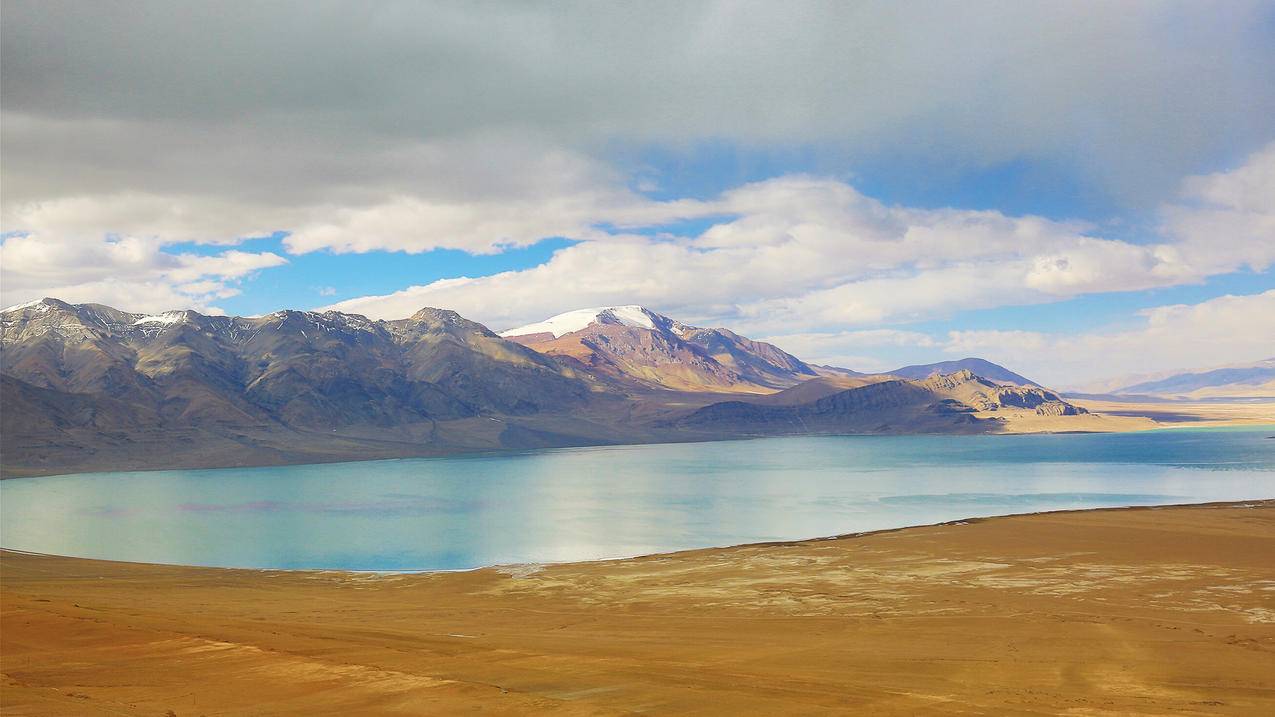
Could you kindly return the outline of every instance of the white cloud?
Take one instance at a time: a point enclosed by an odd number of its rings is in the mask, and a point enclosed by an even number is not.
[[[165,243],[188,242],[215,244],[233,244],[245,237],[271,235],[275,229],[297,219],[297,215],[292,212],[196,195],[119,193],[54,198],[18,203],[6,203],[0,216],[0,224],[6,232],[15,231],[57,240],[64,243],[80,241],[90,245],[98,243],[103,235],[162,237]]]
[[[1231,171],[1189,178],[1183,182],[1181,200],[1163,209],[1162,233],[1175,243],[1172,248],[1179,253],[1181,261],[1206,274],[1243,265],[1260,272],[1275,263],[1275,141],[1252,155],[1241,167]]]
[[[179,175],[170,187],[156,188],[110,172],[102,185],[72,196],[24,196],[33,183],[27,178],[8,180],[0,211],[0,224],[4,230],[91,241],[105,234],[158,237],[170,242],[234,244],[246,237],[289,231],[285,244],[289,252],[301,254],[326,248],[338,252],[394,251],[421,252],[444,247],[485,254],[555,236],[599,236],[592,224],[661,221],[694,208],[694,202],[656,203],[630,191],[616,171],[580,152],[551,145],[533,137],[486,133],[463,139],[419,141],[360,154],[361,166],[312,166],[328,149],[305,143],[283,157],[253,156],[234,131],[209,129],[223,147],[212,167],[183,167],[180,142],[153,161],[174,163],[161,171]],[[12,145],[20,150],[29,133],[47,131],[46,126],[20,117],[13,128],[5,124],[6,158]],[[115,144],[118,125],[92,128],[95,143],[80,150],[86,155]],[[254,175],[237,182],[218,172],[218,164],[254,167]],[[333,186],[313,185],[310,174],[335,175]],[[162,137],[167,128],[156,127]]]
[[[1034,353],[1043,351],[1050,346],[1048,335],[1040,332],[1021,330],[964,330],[950,331],[945,342],[941,343],[944,351],[951,354],[972,355],[987,351],[996,345],[1000,351],[1012,352],[1018,355],[1028,352]]]
[[[286,259],[273,253],[256,253],[230,249],[213,255],[175,254],[163,251],[164,242],[153,238],[128,237],[94,241],[76,241],[28,234],[6,237],[0,245],[0,305],[7,306],[46,296],[53,296],[67,301],[103,303],[131,310],[156,311],[186,307],[219,312],[213,302],[239,294],[235,283],[261,270],[286,264]]]
[[[1184,198],[1231,210],[1259,214],[1269,214],[1275,193],[1275,141],[1255,153],[1238,169],[1206,175],[1191,177],[1183,182],[1182,193]]]
[[[696,214],[687,203],[660,204],[623,191],[582,187],[573,193],[547,197],[451,202],[401,196],[370,207],[330,210],[325,221],[302,225],[283,241],[289,252],[299,254],[326,249],[338,253],[358,253],[381,250],[416,253],[440,249],[459,249],[475,254],[499,253],[510,247],[528,246],[549,237],[566,237],[574,239],[608,239],[613,237],[594,225],[631,223],[637,218],[663,221]]]

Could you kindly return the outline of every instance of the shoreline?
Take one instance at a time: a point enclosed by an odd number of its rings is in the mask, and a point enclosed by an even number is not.
[[[702,549],[617,560],[402,574],[197,568],[0,552],[0,704],[6,714],[387,714],[453,713],[476,708],[499,714],[762,713],[1162,713],[1259,714],[1275,711],[1275,499],[1234,502],[1049,511],[795,541]]]
[[[787,540],[762,541],[679,549],[668,551],[577,560],[510,563],[498,563],[462,568],[386,570],[333,568],[285,568],[216,566],[176,563],[163,563],[96,558],[17,549],[0,546],[0,557],[9,554],[40,558],[86,561],[115,565],[220,571],[242,571],[254,573],[332,574],[356,576],[381,575],[433,575],[460,574],[486,570],[509,570],[526,568],[543,569],[549,567],[585,566],[639,560],[671,558],[707,551],[721,551],[768,547],[791,547],[820,542],[850,540],[911,530],[968,525],[991,520],[1098,512],[1156,510],[1182,508],[1227,508],[1242,509],[1275,505],[1275,496],[1238,500],[1074,508],[964,517],[943,521]]]
[[[99,473],[149,473],[169,471],[203,471],[359,464],[387,461],[432,460],[496,457],[557,451],[576,450],[618,449],[665,445],[679,445],[791,438],[879,437],[950,436],[954,438],[1043,436],[1048,435],[1096,435],[1144,433],[1162,431],[1258,430],[1268,427],[1275,432],[1275,417],[1203,420],[1194,424],[1162,423],[1134,428],[1103,430],[1069,430],[1003,431],[967,434],[935,433],[826,433],[757,435],[687,438],[683,440],[657,440],[617,443],[603,443],[522,448],[460,449],[453,451],[444,450],[427,454],[371,457],[274,463],[256,463],[249,465],[216,465],[87,470],[69,472],[11,471],[0,473],[0,481],[71,476]],[[1271,403],[1272,411],[1275,416],[1275,403]]]

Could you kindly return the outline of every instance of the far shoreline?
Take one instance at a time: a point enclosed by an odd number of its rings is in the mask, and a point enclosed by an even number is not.
[[[984,436],[1019,436],[1127,434],[1185,430],[1236,430],[1269,428],[1275,431],[1275,418],[1262,417],[1227,420],[1202,419],[1198,422],[1178,424],[1168,423],[1124,429],[1100,430],[1070,430],[1002,431],[971,433],[824,433],[747,435],[712,437],[689,437],[679,440],[656,440],[607,443],[584,443],[568,445],[520,448],[458,449],[441,449],[414,455],[379,456],[363,458],[335,457],[330,460],[310,460],[237,464],[210,464],[128,468],[106,468],[56,472],[29,471],[9,469],[0,473],[0,481],[102,474],[145,473],[172,471],[204,471],[238,469],[255,469],[373,463],[391,461],[481,458],[560,451],[729,442],[789,438],[881,437],[942,436],[961,438]],[[1275,412],[1275,402],[1267,404]]]

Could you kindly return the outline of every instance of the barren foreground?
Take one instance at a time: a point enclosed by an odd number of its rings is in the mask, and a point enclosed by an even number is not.
[[[994,519],[827,540],[697,551],[632,560],[440,574],[380,576],[305,572],[263,572],[140,565],[5,553],[0,560],[3,619],[0,640],[4,715],[120,714],[174,715],[541,713],[581,714],[658,713],[735,714],[894,713],[1275,714],[1275,500],[1256,504],[1073,512]]]

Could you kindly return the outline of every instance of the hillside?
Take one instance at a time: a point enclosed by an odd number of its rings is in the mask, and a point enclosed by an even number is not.
[[[1005,420],[1017,413],[1026,412],[1040,416],[1080,416],[1088,411],[1065,401],[1055,393],[1037,387],[1005,386],[975,375],[966,369],[950,374],[937,374],[921,380],[892,379],[851,387],[807,401],[782,401],[779,393],[768,403],[735,400],[716,403],[693,411],[675,422],[681,428],[716,433],[747,435],[786,433],[891,433],[906,425],[910,432],[995,432],[1003,429]]]

